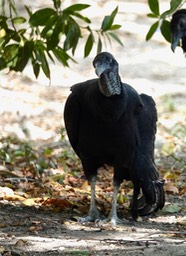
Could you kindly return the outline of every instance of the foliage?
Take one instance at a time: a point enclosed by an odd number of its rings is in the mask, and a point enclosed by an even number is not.
[[[27,6],[24,7],[27,12],[29,17],[27,20],[27,17],[18,15],[16,4],[14,0],[1,0],[1,6],[2,12],[0,16],[0,71],[8,67],[9,69],[22,72],[30,60],[36,78],[39,76],[41,68],[47,78],[51,78],[49,63],[49,61],[55,63],[56,59],[63,65],[69,67],[69,60],[75,61],[73,57],[80,41],[79,41],[84,35],[88,33],[84,48],[84,57],[87,57],[90,53],[95,43],[97,44],[97,52],[101,51],[103,46],[103,42],[109,41],[113,39],[123,46],[123,44],[119,38],[114,32],[122,26],[118,24],[114,24],[114,20],[119,8],[117,6],[110,15],[104,17],[100,29],[93,31],[90,26],[92,21],[87,17],[82,15],[81,12],[91,6],[87,4],[74,4],[66,8],[63,8],[61,0],[52,0],[53,4],[53,8],[42,8],[33,13],[31,9]]]
[[[148,32],[146,36],[146,40],[150,40],[154,34],[158,29],[160,29],[162,36],[169,42],[171,42],[170,23],[170,20],[169,20],[172,15],[176,10],[180,9],[182,5],[186,2],[185,0],[171,0],[170,3],[170,9],[165,11],[162,13],[160,13],[160,4],[158,0],[148,0],[148,4],[151,11],[147,16],[151,18],[156,19],[155,23],[153,23]]]

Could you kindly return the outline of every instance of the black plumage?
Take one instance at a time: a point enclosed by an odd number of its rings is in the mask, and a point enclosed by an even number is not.
[[[181,46],[183,50],[184,53],[186,53],[186,9],[181,9],[177,11],[172,15],[172,17],[170,25],[171,33],[172,37],[171,48],[173,52],[174,52],[176,48],[180,43],[181,41]]]
[[[118,219],[116,210],[118,190],[120,185],[124,179],[133,181],[134,187],[134,194],[131,203],[131,212],[134,219],[139,215],[145,215],[162,208],[164,205],[164,199],[163,182],[159,179],[159,175],[154,162],[154,144],[156,129],[157,114],[155,104],[152,98],[144,94],[139,95],[130,85],[121,82],[119,74],[118,64],[114,57],[108,52],[104,52],[97,55],[93,61],[93,65],[98,78],[86,81],[72,86],[70,94],[66,102],[64,114],[65,125],[70,142],[74,150],[81,160],[85,175],[91,186],[91,203],[89,212],[87,217],[81,219],[84,221],[93,221],[100,218],[95,201],[95,187],[97,172],[98,168],[106,164],[114,167],[114,176],[113,180],[114,188],[112,208],[108,219],[113,223],[117,223]],[[142,199],[137,199],[141,189],[143,194]]]

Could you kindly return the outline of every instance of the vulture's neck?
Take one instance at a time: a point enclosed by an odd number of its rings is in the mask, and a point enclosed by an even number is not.
[[[106,73],[106,71],[101,74],[99,81],[99,89],[102,94],[107,97],[109,97],[115,95],[120,95],[121,93],[121,82],[120,77],[117,73],[110,70],[108,71]]]

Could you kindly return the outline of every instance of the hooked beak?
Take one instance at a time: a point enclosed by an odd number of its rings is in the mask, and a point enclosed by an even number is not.
[[[95,64],[95,72],[98,77],[100,77],[103,72],[109,68],[104,64]]]
[[[174,53],[176,48],[179,44],[181,37],[182,39],[182,34],[183,33],[180,32],[176,33],[172,35],[171,49]]]

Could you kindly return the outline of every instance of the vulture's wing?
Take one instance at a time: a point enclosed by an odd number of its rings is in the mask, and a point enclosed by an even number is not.
[[[77,149],[78,135],[79,126],[80,110],[80,106],[78,100],[77,94],[73,92],[73,87],[71,88],[72,92],[67,99],[65,106],[64,113],[64,117],[65,125],[67,132],[68,137],[71,144],[71,145],[77,154],[76,147]]]

